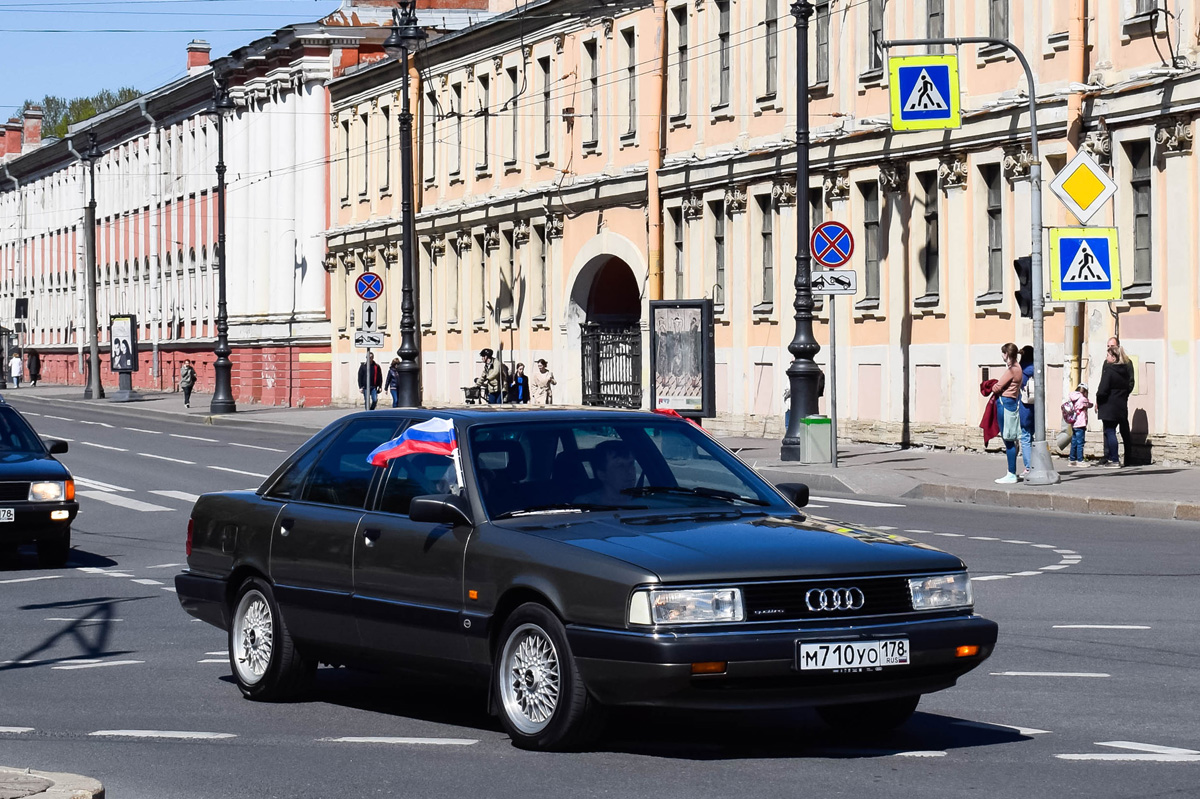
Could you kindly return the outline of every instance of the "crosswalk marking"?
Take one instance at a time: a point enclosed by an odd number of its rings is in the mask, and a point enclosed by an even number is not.
[[[187,492],[172,490],[152,490],[150,493],[157,495],[188,502],[194,503],[199,499],[199,495],[193,494]]]
[[[138,584],[149,585],[164,585],[161,581],[156,580],[147,578],[140,578],[138,579],[134,579],[131,581]]]
[[[118,494],[101,491],[86,490],[78,492],[78,495],[128,509],[143,512],[151,512],[172,511],[172,508],[145,502]]]
[[[132,492],[133,489],[106,483],[100,481],[82,477],[75,475],[74,479],[77,485],[87,488],[92,488],[112,492]]]
[[[60,578],[62,575],[52,575],[50,576],[43,576],[0,580],[0,584],[9,584],[29,582],[56,579]]]

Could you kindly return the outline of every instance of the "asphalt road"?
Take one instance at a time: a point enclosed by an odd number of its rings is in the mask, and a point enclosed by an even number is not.
[[[166,423],[137,416],[133,408],[105,414],[15,398],[42,435],[72,439],[63,458],[78,480],[83,510],[75,527],[73,557],[65,570],[38,570],[31,549],[0,565],[0,764],[86,774],[104,781],[109,797],[183,798],[384,796],[827,797],[985,796],[990,797],[1179,797],[1200,795],[1200,727],[1197,720],[1200,596],[1200,525],[993,509],[844,497],[814,497],[813,514],[878,527],[963,556],[973,570],[978,611],[1001,624],[996,655],[950,690],[926,697],[910,723],[885,738],[867,742],[837,737],[810,713],[724,714],[625,712],[615,715],[596,751],[579,754],[535,754],[516,750],[484,710],[482,693],[429,680],[321,669],[314,692],[300,703],[265,705],[244,701],[229,676],[225,634],[184,614],[170,588],[183,559],[191,498],[206,491],[255,486],[303,437],[276,432]]]

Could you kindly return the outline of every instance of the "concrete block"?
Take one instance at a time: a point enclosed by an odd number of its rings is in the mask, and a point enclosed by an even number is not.
[[[919,499],[923,499],[942,502],[947,501],[947,491],[949,487],[943,484],[921,483],[903,495],[905,498]]]
[[[1158,501],[1144,500],[1142,501],[1136,501],[1135,516],[1143,518],[1158,519],[1172,519],[1176,518],[1176,507],[1177,503],[1170,501]]]
[[[1005,506],[1009,506],[1012,504],[1010,500],[1011,495],[1016,492],[1011,492],[1007,490],[999,489],[981,488],[974,491],[974,503],[982,505]]]
[[[1033,509],[1051,510],[1053,507],[1053,495],[1049,493],[1025,491],[1011,491],[1010,494],[1010,504],[1014,507]]]
[[[945,496],[947,501],[965,503],[971,503],[975,502],[975,494],[977,489],[971,486],[951,485],[945,485]]]
[[[1082,497],[1060,494],[1052,494],[1052,508],[1054,511],[1084,514],[1089,513],[1089,499],[1086,497]]]
[[[1186,503],[1176,503],[1175,515],[1174,518],[1180,520],[1200,522],[1200,504]]]
[[[1122,516],[1134,516],[1140,503],[1133,500],[1126,500],[1094,497],[1088,500],[1088,512],[1094,514],[1106,514]]]

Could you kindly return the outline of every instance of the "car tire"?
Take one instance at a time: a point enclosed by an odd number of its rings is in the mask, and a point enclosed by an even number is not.
[[[603,725],[603,709],[587,690],[575,664],[562,623],[549,609],[537,603],[527,603],[517,608],[505,621],[498,639],[492,677],[492,689],[502,725],[516,746],[523,749],[546,751],[561,751],[574,749],[593,741],[599,734]]]
[[[919,695],[868,702],[817,707],[816,711],[825,723],[838,731],[868,735],[887,732],[905,723],[916,709],[920,699]]]
[[[70,554],[71,544],[70,530],[69,529],[51,537],[42,537],[37,540],[36,545],[39,567],[44,568],[60,568],[65,566]]]
[[[306,659],[296,647],[288,631],[269,584],[261,578],[251,576],[240,586],[233,604],[228,636],[230,665],[239,688],[246,698],[257,701],[270,702],[284,701],[294,697],[307,688],[315,672],[315,662]]]

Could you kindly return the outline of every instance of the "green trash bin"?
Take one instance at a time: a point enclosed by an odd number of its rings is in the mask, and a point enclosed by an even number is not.
[[[808,464],[832,463],[832,424],[829,416],[811,415],[801,420],[800,441],[800,462]]]

